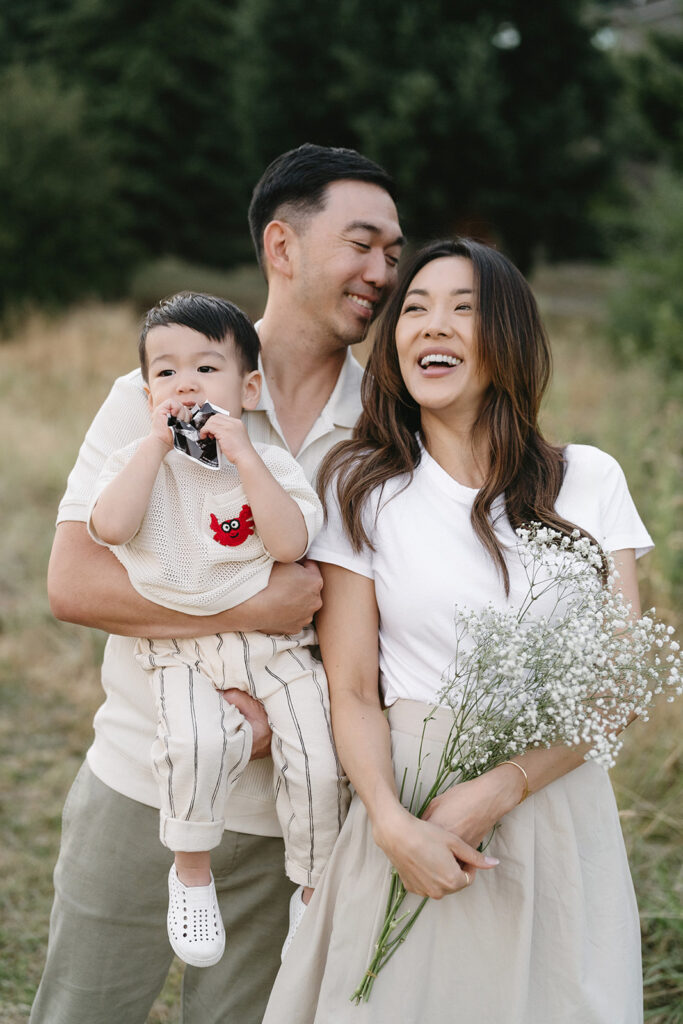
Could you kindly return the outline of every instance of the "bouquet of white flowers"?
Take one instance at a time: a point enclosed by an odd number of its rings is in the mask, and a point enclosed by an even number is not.
[[[520,606],[502,610],[490,606],[478,613],[456,609],[455,657],[442,676],[439,705],[451,708],[453,719],[432,784],[425,794],[420,784],[422,750],[418,759],[417,778],[407,807],[420,818],[434,798],[456,783],[469,780],[534,747],[585,744],[587,756],[609,769],[622,745],[619,734],[635,715],[647,720],[648,708],[656,694],[666,693],[669,701],[682,692],[679,645],[672,637],[673,629],[654,619],[652,611],[636,621],[617,587],[615,569],[597,546],[575,530],[570,537],[533,523],[528,529],[518,529],[518,552],[526,572],[528,590]],[[403,943],[428,899],[423,899],[414,912],[399,913],[407,892],[393,869],[384,920],[370,964],[351,1000],[367,1001],[379,971]]]

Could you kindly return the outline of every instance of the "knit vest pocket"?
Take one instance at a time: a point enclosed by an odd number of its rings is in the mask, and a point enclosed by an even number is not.
[[[202,508],[201,529],[202,541],[211,562],[244,562],[259,558],[265,554],[265,549],[256,531],[247,497],[242,487],[238,486],[227,492],[217,495],[204,494]]]

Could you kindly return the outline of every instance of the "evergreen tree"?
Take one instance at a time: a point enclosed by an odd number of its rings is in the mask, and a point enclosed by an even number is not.
[[[252,186],[274,155],[306,141],[355,147],[386,166],[400,184],[402,218],[412,241],[461,231],[497,240],[525,267],[539,247],[552,257],[590,253],[596,245],[590,227],[591,202],[609,180],[611,152],[605,142],[614,78],[608,58],[592,46],[587,14],[602,5],[584,0],[486,0],[423,0],[419,2],[340,0],[334,5],[295,0],[119,0],[5,0],[0,18],[0,55],[25,64],[31,77],[50,67],[63,94],[80,97],[77,116],[72,111],[69,147],[106,154],[106,173],[96,161],[90,164],[111,198],[110,221],[126,225],[134,258],[167,255],[216,266],[252,259],[245,218]],[[97,184],[80,177],[85,193]]]
[[[401,186],[403,218],[413,239],[465,230],[499,239],[524,266],[540,245],[553,257],[589,251],[594,245],[589,222],[590,201],[609,179],[612,160],[602,141],[610,111],[609,97],[615,78],[608,59],[591,44],[592,27],[586,21],[586,4],[571,0],[532,4],[525,0],[493,0],[489,4],[424,0],[418,5],[342,0],[336,5],[309,5],[302,0],[252,0],[240,10],[239,27],[243,48],[255,57],[239,89],[243,126],[259,125],[255,137],[262,163],[280,151],[305,140],[354,146],[388,166]]]
[[[35,67],[30,74],[22,67],[11,67],[0,78],[0,207],[3,211],[0,232],[0,311],[20,306],[29,298],[46,304],[59,303],[88,293],[115,294],[121,287],[132,259],[120,210],[113,200],[115,182],[107,152],[99,140],[85,134],[83,96],[77,89],[65,90],[51,71]]]
[[[250,198],[243,167],[236,155],[232,95],[238,60],[233,43],[231,6],[222,0],[153,0],[143,5],[131,0],[74,0],[67,15],[54,21],[49,32],[49,60],[74,81],[81,83],[87,94],[90,124],[111,138],[113,158],[120,172],[119,201],[131,212],[133,237],[140,250],[149,255],[172,254],[203,263],[224,264],[250,256],[245,212]]]
[[[650,33],[642,50],[632,53],[622,54],[617,64],[625,82],[621,143],[626,154],[632,159],[651,162],[663,161],[683,172],[683,34]]]

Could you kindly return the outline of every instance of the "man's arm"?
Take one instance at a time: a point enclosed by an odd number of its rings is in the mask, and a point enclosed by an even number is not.
[[[312,618],[321,605],[320,593],[322,582],[316,563],[274,565],[267,588],[240,605],[216,615],[196,616],[183,614],[146,601],[130,584],[126,571],[111,552],[91,539],[84,522],[66,521],[58,524],[48,570],[48,594],[52,611],[56,618],[123,636],[148,636],[161,638],[198,636],[198,631],[207,635],[215,632],[254,631],[291,634],[299,632]]]

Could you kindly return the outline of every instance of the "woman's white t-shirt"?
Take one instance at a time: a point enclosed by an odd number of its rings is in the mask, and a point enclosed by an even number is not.
[[[379,644],[380,685],[387,705],[401,698],[433,702],[442,685],[442,675],[454,656],[456,606],[478,611],[490,604],[502,608],[520,605],[529,588],[521,561],[514,551],[515,535],[504,512],[502,497],[493,505],[494,532],[509,551],[510,594],[507,598],[498,570],[472,529],[470,514],[477,491],[457,483],[423,448],[422,459],[407,487],[402,476],[373,491],[364,514],[365,528],[375,550],[365,548],[359,553],[354,552],[342,525],[335,494],[327,493],[327,522],[309,550],[309,558],[338,565],[373,580],[380,617]],[[570,445],[565,449],[566,473],[556,504],[557,514],[588,532],[607,552],[633,548],[638,558],[654,545],[637,512],[620,466],[611,456],[592,446]]]

